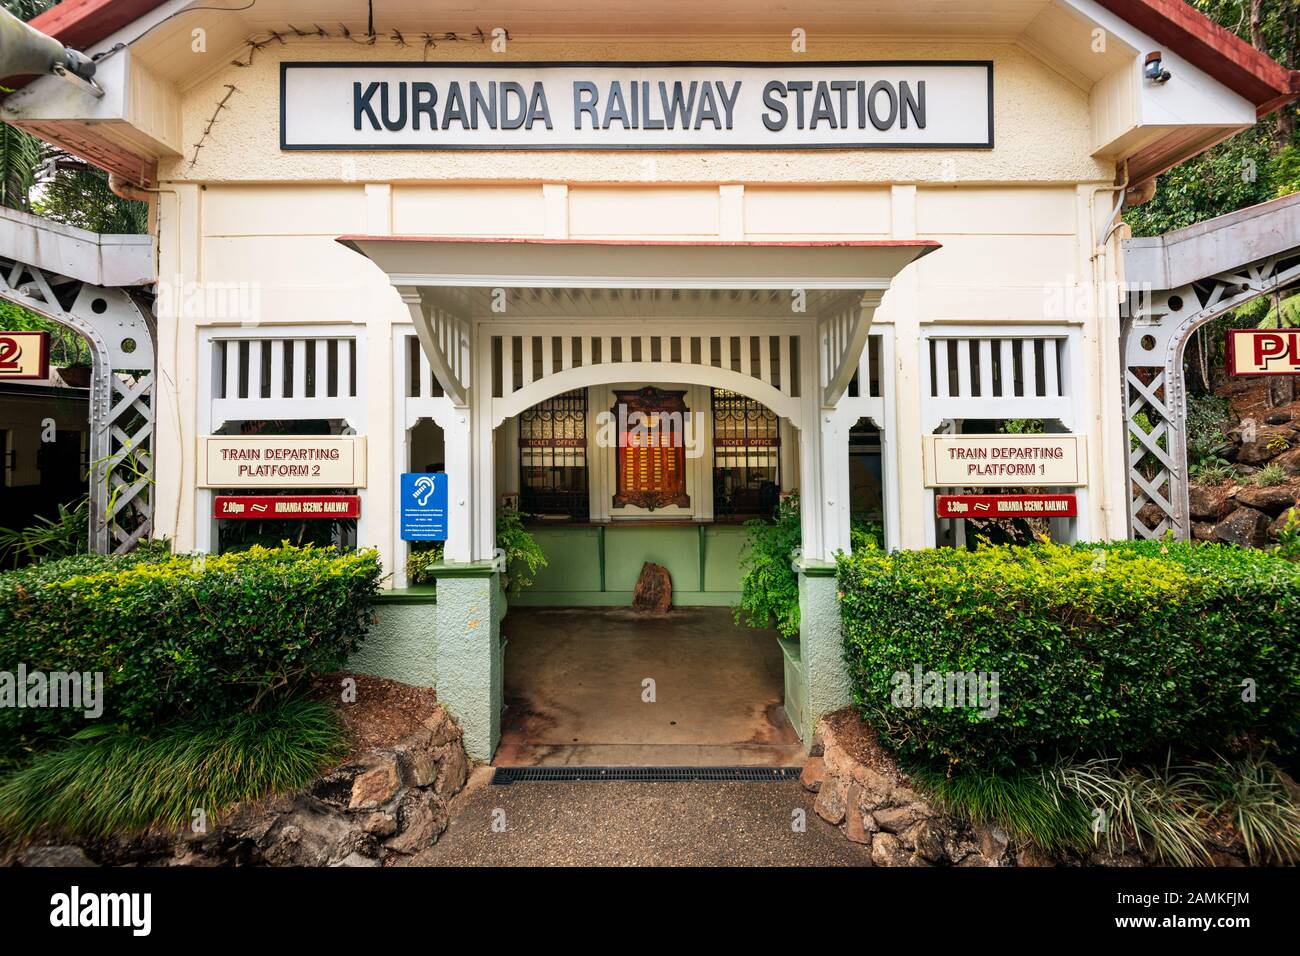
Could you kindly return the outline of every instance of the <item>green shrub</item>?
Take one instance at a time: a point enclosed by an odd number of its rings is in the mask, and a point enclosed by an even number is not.
[[[258,706],[269,697],[290,692],[311,674],[338,668],[364,637],[380,572],[377,553],[367,550],[340,555],[334,549],[284,547],[212,556],[161,556],[150,552],[113,559],[87,555],[45,563],[0,575],[0,670],[14,672],[20,662],[31,670],[103,673],[104,720],[139,729],[187,713],[211,717]],[[83,712],[65,709],[0,709],[0,732],[58,734],[84,725]]]
[[[498,510],[496,521],[496,545],[505,560],[506,570],[501,584],[508,595],[517,595],[534,584],[537,572],[548,565],[547,557],[523,523],[526,515],[516,510]],[[436,565],[443,559],[443,542],[417,542],[412,547],[407,559],[407,577],[411,584],[433,583],[437,577]]]
[[[793,639],[799,636],[800,617],[797,573],[795,569],[801,544],[800,503],[798,493],[791,493],[780,501],[772,519],[752,519],[745,522],[747,540],[740,568],[742,575],[740,604],[733,609],[736,624],[746,623],[753,628],[775,627],[782,636]],[[883,524],[854,516],[850,528],[850,547],[854,552],[882,547],[884,539]]]
[[[235,802],[300,788],[347,753],[345,737],[337,714],[325,703],[300,698],[278,702],[257,712],[233,714],[212,721],[193,718],[169,722],[150,732],[115,732],[39,754],[24,767],[0,781],[0,830],[21,837],[40,831],[95,838],[156,825],[175,827],[189,824],[194,808],[203,808],[210,816]]]
[[[798,638],[800,621],[799,610],[798,581],[794,566],[801,543],[801,528],[798,494],[793,494],[779,501],[773,520],[753,519],[746,522],[747,543],[740,567],[742,575],[740,604],[734,610],[736,623],[747,622],[751,627],[762,628],[775,626],[779,633],[788,638]]]
[[[898,752],[951,764],[970,763],[989,769],[1050,762],[1059,753],[1122,755],[1161,750],[1174,743],[1191,753],[1225,747],[1241,736],[1283,737],[1294,729],[1300,710],[1300,568],[1270,553],[1224,546],[1125,542],[1096,546],[985,547],[972,552],[948,549],[893,553],[865,551],[840,560],[839,575],[846,656],[858,708]],[[905,707],[892,704],[896,672],[911,674],[918,665],[925,672],[999,674],[997,715],[985,718],[977,707]]]

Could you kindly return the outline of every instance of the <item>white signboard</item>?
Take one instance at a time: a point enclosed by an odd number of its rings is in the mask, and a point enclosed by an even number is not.
[[[1000,435],[924,436],[925,478],[927,487],[1039,487],[1080,486],[1086,484],[1085,437],[1072,434]]]
[[[211,488],[357,488],[366,486],[366,446],[364,436],[201,436],[199,454],[200,467],[199,486]]]
[[[987,61],[796,63],[558,63],[554,64],[287,62],[281,68],[281,148],[288,150],[497,149],[646,149],[991,148],[993,144],[993,66]]]

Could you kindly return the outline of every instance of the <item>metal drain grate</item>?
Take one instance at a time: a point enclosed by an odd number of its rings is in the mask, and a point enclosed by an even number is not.
[[[658,782],[683,781],[731,781],[766,782],[798,779],[802,770],[796,767],[699,767],[680,766],[672,767],[496,767],[491,783],[495,786],[526,782],[591,782],[614,781]]]

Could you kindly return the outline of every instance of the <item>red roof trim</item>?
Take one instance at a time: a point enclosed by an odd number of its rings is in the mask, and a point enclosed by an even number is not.
[[[75,49],[84,50],[104,39],[163,4],[163,0],[65,0],[29,21],[33,27]]]
[[[1261,116],[1300,96],[1300,71],[1289,70],[1181,0],[1097,0],[1098,3],[1190,62],[1198,68],[1255,104]]]
[[[340,235],[335,241],[342,243],[367,241],[449,243],[619,246],[745,247],[776,247],[780,248],[827,247],[915,247],[940,248],[942,243],[932,240],[839,240],[823,241],[803,240],[781,241],[677,240],[569,239],[520,237],[363,235]]]

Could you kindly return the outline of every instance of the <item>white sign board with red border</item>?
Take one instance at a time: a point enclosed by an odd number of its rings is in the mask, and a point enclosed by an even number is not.
[[[201,436],[199,451],[199,486],[209,488],[359,488],[366,485],[366,438],[359,436]]]
[[[1086,484],[1085,436],[1063,433],[1024,435],[923,435],[925,482],[927,487],[995,487],[999,488],[1081,486]]]

